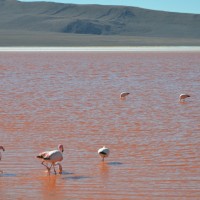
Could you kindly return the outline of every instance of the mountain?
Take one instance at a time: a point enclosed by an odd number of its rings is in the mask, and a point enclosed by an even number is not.
[[[22,2],[14,0],[0,0],[0,46],[13,45],[20,45],[17,41],[26,47],[28,41],[33,44],[35,40],[38,45],[45,42],[48,44],[56,45],[56,41],[63,40],[64,43],[60,42],[62,47],[62,45],[68,45],[66,37],[74,38],[74,41],[80,40],[80,45],[85,45],[83,39],[90,40],[87,42],[93,42],[88,38],[96,38],[99,42],[100,46],[105,39],[105,46],[107,40],[112,41],[110,45],[117,44],[122,45],[124,41],[126,45],[131,43],[125,40],[128,38],[137,41],[144,39],[144,45],[148,45],[148,40],[155,41],[155,45],[163,44],[169,44],[173,41],[179,45],[200,45],[200,14],[186,14],[167,12],[148,10],[135,7],[121,6],[86,5],[68,4],[44,2]],[[120,37],[122,44],[119,42]],[[19,36],[24,36],[24,39]],[[154,45],[153,43],[149,45]]]

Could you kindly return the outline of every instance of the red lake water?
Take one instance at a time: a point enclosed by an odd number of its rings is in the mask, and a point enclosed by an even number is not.
[[[1,152],[0,171],[0,196],[2,200],[12,199],[57,199],[62,200],[71,199],[94,200],[102,199],[106,200],[155,199],[200,199],[200,59],[200,52],[91,52],[0,52],[0,145],[4,146],[6,152]],[[52,172],[49,176],[45,168],[36,157],[39,152],[56,149],[59,144],[63,144],[65,149],[62,162],[63,172],[60,176]],[[103,163],[97,152],[104,145],[110,149],[110,155]],[[192,95],[184,102],[179,102],[179,96],[182,92]],[[119,98],[121,91],[130,93],[124,101]]]

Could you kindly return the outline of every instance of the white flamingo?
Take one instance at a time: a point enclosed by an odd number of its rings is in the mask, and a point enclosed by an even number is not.
[[[179,97],[179,101],[181,102],[185,100],[187,98],[191,96],[187,94],[181,94]]]
[[[45,166],[47,169],[50,174],[50,172],[52,165],[54,169],[54,173],[56,174],[55,166],[58,165],[59,165],[59,173],[62,173],[62,167],[60,163],[57,162],[61,162],[63,160],[63,156],[62,154],[64,150],[64,148],[62,144],[59,144],[58,146],[58,150],[47,151],[39,153],[40,154],[36,157],[43,160],[41,164]],[[51,165],[49,168],[48,166],[44,164],[44,162],[52,164]]]
[[[122,92],[120,95],[121,100],[122,99],[125,99],[126,97],[127,96],[131,93],[126,92]]]
[[[102,157],[102,161],[104,161],[104,158],[109,156],[110,150],[104,146],[98,150],[98,154]]]

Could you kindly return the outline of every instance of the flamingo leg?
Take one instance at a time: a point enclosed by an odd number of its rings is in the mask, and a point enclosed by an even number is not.
[[[49,168],[48,166],[44,164],[44,160],[41,164],[45,166],[50,173],[51,165]]]
[[[53,164],[54,172],[56,175],[57,173],[55,169],[55,164]]]
[[[52,165],[52,163],[50,167],[48,167],[48,172],[50,176],[50,172]]]
[[[51,169],[52,165],[51,163],[51,166],[48,168]]]

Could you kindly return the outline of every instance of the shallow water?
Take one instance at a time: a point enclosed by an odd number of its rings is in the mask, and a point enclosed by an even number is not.
[[[1,154],[0,169],[4,171],[0,176],[0,191],[1,199],[103,199],[108,200],[127,199],[200,199],[200,144],[200,97],[200,52],[91,52],[0,52],[0,144],[7,150]],[[55,149],[60,142],[65,147],[63,164],[63,175],[46,174],[45,169],[35,157],[40,151]],[[109,147],[111,152],[109,158],[102,162],[96,151],[104,145]],[[191,95],[184,103],[180,103],[178,98],[181,93],[187,93]],[[119,95],[122,91],[127,91],[131,94],[124,100],[120,100]]]

